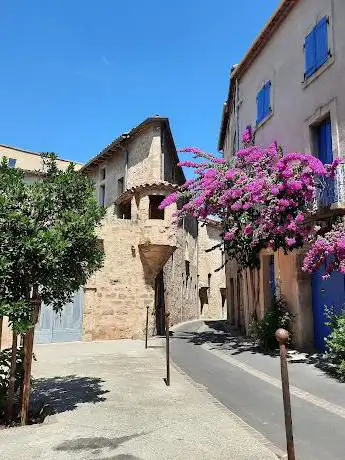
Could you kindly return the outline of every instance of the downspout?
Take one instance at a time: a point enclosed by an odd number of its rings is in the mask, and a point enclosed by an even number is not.
[[[236,145],[236,150],[238,151],[240,147],[240,143],[239,126],[239,94],[238,81],[236,78],[235,83],[235,121]]]
[[[125,172],[124,187],[124,191],[128,189],[128,159],[129,155],[127,147],[125,150]]]

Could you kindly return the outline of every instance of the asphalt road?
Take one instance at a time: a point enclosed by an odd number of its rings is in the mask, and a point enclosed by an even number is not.
[[[224,357],[230,356],[230,362],[220,357],[219,352],[223,345],[217,346],[217,354],[203,347],[210,345],[215,348],[217,333],[211,329],[205,337],[205,326],[199,321],[180,326],[174,331],[171,343],[171,355],[173,362],[197,383],[202,385],[220,402],[279,448],[285,451],[285,432],[281,390],[277,384],[277,377],[279,377],[279,359],[256,356],[252,353],[239,353],[228,348],[224,352]],[[305,364],[292,370],[292,383],[295,389],[292,395],[292,409],[296,456],[301,460],[345,460],[345,385],[334,381],[312,366]]]

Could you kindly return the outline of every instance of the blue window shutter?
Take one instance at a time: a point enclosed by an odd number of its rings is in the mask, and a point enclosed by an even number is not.
[[[326,62],[328,58],[328,51],[329,53],[328,44],[328,36],[327,23],[327,19],[325,16],[315,27],[315,37],[316,59],[316,68],[315,70],[322,66]]]
[[[16,164],[16,159],[12,158],[9,158],[8,161],[8,167],[11,168],[15,168]]]
[[[270,81],[266,83],[263,89],[264,94],[263,109],[263,117],[265,117],[269,114],[270,110],[270,93],[271,83]]]
[[[258,92],[257,97],[257,123],[259,123],[263,118],[263,111],[264,95],[263,88]]]
[[[309,77],[315,72],[316,68],[316,52],[315,33],[315,29],[314,29],[306,36],[305,41],[304,49],[305,57],[305,78]]]

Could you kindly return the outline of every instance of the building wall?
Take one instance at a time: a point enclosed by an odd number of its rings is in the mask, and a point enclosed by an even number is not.
[[[148,203],[147,196],[143,195],[136,200],[133,196],[133,201],[139,202],[138,214],[141,218],[131,220],[117,219],[110,206],[99,232],[99,236],[103,243],[105,255],[104,267],[94,274],[85,287],[83,328],[85,340],[128,338],[140,337],[144,334],[146,317],[146,306],[150,306],[149,327],[150,335],[155,332],[154,308],[155,292],[155,279],[160,270],[156,270],[148,264],[141,250],[141,245],[158,245],[176,247],[176,237],[175,230],[171,223],[173,208],[166,210],[166,220],[150,220],[146,219]]]
[[[226,302],[224,257],[220,248],[215,249],[209,252],[205,252],[220,243],[221,239],[220,234],[222,229],[216,224],[210,223],[206,225],[199,225],[198,242],[198,262],[199,284],[199,300],[201,316],[205,318],[218,319],[226,318],[227,308]]]
[[[166,308],[170,313],[170,321],[172,325],[193,319],[197,319],[200,313],[198,301],[198,248],[197,244],[198,232],[198,226],[197,222],[194,218],[186,217],[183,223],[179,224],[176,231],[176,249],[164,267],[163,274],[164,272],[165,296]]]
[[[345,69],[345,30],[343,26],[345,15],[345,3],[341,0],[301,0],[273,36],[268,44],[238,83],[238,121],[234,109],[229,121],[224,146],[224,155],[228,160],[236,148],[234,144],[234,133],[238,122],[240,136],[248,124],[255,128],[256,120],[256,95],[267,80],[272,81],[271,94],[272,114],[254,131],[257,145],[267,146],[275,140],[282,145],[285,151],[315,153],[314,126],[330,113],[332,125],[333,157],[344,156],[345,148],[345,99],[342,82]],[[303,348],[313,345],[313,322],[311,306],[311,277],[301,272],[302,253],[293,253],[286,256],[275,253],[275,272],[279,275],[282,293],[288,302],[291,311],[294,315],[294,339],[297,346]],[[317,22],[326,15],[330,18],[328,41],[332,55],[328,62],[304,83],[304,42],[306,36]],[[234,276],[237,268],[228,269],[227,284],[230,292],[230,277]],[[260,294],[260,310],[267,308],[265,296]],[[262,289],[267,290],[267,284],[263,283]]]
[[[238,83],[239,91],[239,131],[241,135],[248,124],[255,128],[256,118],[256,96],[265,81],[272,80],[271,95],[272,116],[260,127],[256,130],[256,142],[265,146],[276,140],[289,152],[312,152],[314,149],[309,125],[313,123],[328,110],[332,111],[334,157],[345,152],[345,100],[342,81],[345,69],[345,31],[343,24],[345,13],[345,3],[341,0],[302,0],[297,5]],[[303,47],[305,38],[317,21],[326,15],[330,17],[329,34],[329,41],[333,56],[318,75],[316,71],[317,78],[310,78],[308,85],[304,81],[304,51]],[[227,158],[231,153],[231,134],[229,129],[224,153]]]
[[[38,153],[28,151],[13,147],[7,146],[0,144],[0,162],[3,157],[16,159],[16,168],[22,169],[27,171],[27,176],[32,176],[32,172],[35,171],[42,170],[42,162],[40,154]],[[65,170],[71,162],[67,160],[57,159],[56,162],[59,169]],[[75,167],[77,170],[81,168],[83,164],[75,163]]]

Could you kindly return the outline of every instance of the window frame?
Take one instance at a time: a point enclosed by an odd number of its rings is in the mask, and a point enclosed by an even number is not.
[[[257,93],[256,100],[256,128],[265,122],[269,117],[272,113],[272,106],[271,102],[272,94],[271,90],[272,90],[272,80],[267,80],[261,87]],[[260,102],[262,97],[264,102]],[[259,105],[262,104],[262,107]]]

